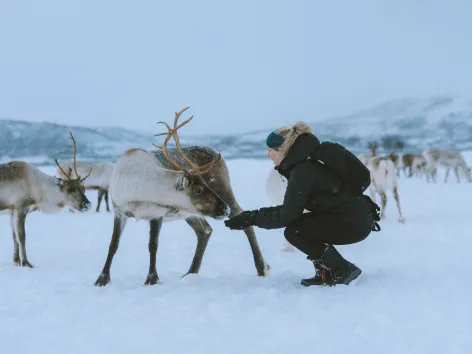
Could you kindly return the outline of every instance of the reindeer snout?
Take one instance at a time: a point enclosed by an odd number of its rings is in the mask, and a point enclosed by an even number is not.
[[[228,217],[230,213],[230,209],[228,205],[224,203],[223,203],[216,218],[217,219],[221,219],[226,218]]]
[[[81,210],[86,211],[90,210],[92,206],[91,202],[89,200],[85,200],[82,204],[81,206]]]

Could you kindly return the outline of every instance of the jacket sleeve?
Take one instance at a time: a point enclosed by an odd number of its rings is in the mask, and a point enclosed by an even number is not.
[[[262,208],[258,210],[254,218],[254,225],[261,228],[268,229],[273,229],[286,227],[302,215],[312,192],[315,180],[313,166],[309,161],[298,165],[294,168],[288,181],[287,187],[282,205],[276,207]]]

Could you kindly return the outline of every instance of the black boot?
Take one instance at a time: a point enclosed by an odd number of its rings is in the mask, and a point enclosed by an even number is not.
[[[343,284],[347,285],[361,274],[361,270],[359,268],[342,257],[339,252],[335,249],[333,245],[328,245],[320,259],[314,260],[309,257],[306,257],[313,261],[316,271],[316,273],[314,277],[306,279],[302,279],[301,284],[306,286],[317,285],[326,285],[333,286],[337,284]]]

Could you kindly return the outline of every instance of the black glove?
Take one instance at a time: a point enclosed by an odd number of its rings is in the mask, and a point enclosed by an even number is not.
[[[242,230],[255,224],[255,218],[258,212],[254,211],[245,211],[241,213],[228,220],[224,221],[226,227],[230,228],[232,230]]]

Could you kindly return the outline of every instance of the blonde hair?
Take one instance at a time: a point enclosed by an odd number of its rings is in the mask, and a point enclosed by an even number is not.
[[[282,157],[285,157],[287,153],[290,149],[296,140],[300,135],[309,133],[313,133],[312,128],[305,122],[300,121],[289,127],[282,127],[275,130],[275,133],[283,137],[284,141],[280,148],[278,150]]]

